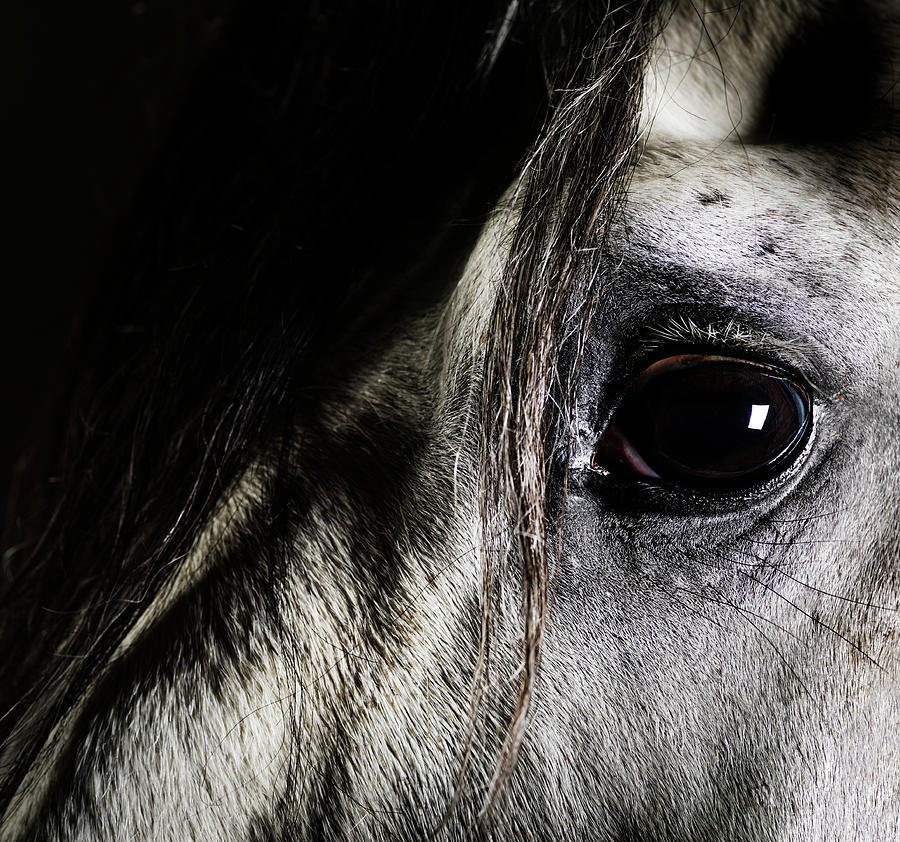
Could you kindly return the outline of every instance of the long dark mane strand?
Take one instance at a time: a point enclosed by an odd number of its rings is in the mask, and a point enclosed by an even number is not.
[[[550,114],[510,201],[512,214],[519,214],[489,330],[484,375],[482,457],[484,554],[481,671],[488,665],[492,632],[493,597],[499,576],[520,582],[523,632],[517,701],[491,789],[492,797],[509,777],[520,748],[539,671],[542,635],[548,608],[548,476],[558,448],[564,447],[584,338],[596,308],[599,289],[598,260],[625,189],[636,150],[642,81],[648,50],[658,27],[660,3],[637,2],[618,5],[574,3],[553,11],[563,19],[557,33],[566,45],[560,63],[546,67],[553,87]]]

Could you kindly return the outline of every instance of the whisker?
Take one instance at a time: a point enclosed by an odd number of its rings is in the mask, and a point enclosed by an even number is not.
[[[857,644],[839,631],[808,612],[791,600],[764,582],[743,570],[739,570],[740,573],[763,587],[804,615],[814,622],[830,631],[838,638],[845,642],[867,660],[884,672],[885,668],[877,660],[873,658]]]

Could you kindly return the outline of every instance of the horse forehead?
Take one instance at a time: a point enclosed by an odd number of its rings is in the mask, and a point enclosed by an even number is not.
[[[802,290],[813,286],[816,295],[882,305],[888,300],[900,305],[900,232],[898,222],[900,203],[889,183],[899,168],[895,157],[862,147],[849,156],[840,151],[724,144],[714,148],[670,141],[664,145],[649,146],[636,168],[627,199],[628,248],[652,248],[658,258],[729,277],[741,275],[770,283],[788,283]],[[871,174],[875,172],[884,173],[879,185]]]
[[[897,149],[889,126],[896,124],[895,90],[899,8],[896,3],[867,0],[853,4],[813,4],[800,0],[750,0],[737,4],[709,4],[678,0],[651,52],[644,83],[642,130],[645,147],[629,191],[629,218],[639,246],[642,234],[661,257],[677,255],[680,262],[727,274],[762,274],[772,281],[808,279],[833,298],[855,301],[882,296],[896,303],[900,206]],[[802,146],[770,141],[793,107],[802,115],[807,102],[828,103],[826,118],[801,127]],[[771,99],[775,90],[790,91],[788,100]],[[844,40],[845,52],[835,54]]]
[[[651,134],[636,166],[623,205],[620,246],[627,254],[652,251],[654,264],[670,264],[735,281],[743,278],[746,293],[779,287],[835,302],[848,302],[861,312],[877,310],[883,318],[900,312],[900,198],[892,184],[900,181],[900,161],[876,146],[859,146],[848,156],[844,150],[830,150],[721,144],[714,147],[668,138],[662,141]],[[481,344],[508,254],[511,235],[518,218],[511,190],[482,232],[445,312],[446,334],[457,337],[456,345]]]

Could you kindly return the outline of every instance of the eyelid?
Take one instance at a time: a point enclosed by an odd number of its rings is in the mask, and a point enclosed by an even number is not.
[[[794,380],[820,399],[826,399],[840,391],[835,376],[826,372],[817,360],[827,353],[823,346],[810,340],[781,340],[767,333],[741,328],[738,334],[728,327],[734,323],[731,319],[722,324],[710,323],[701,328],[688,320],[693,325],[698,337],[702,336],[703,341],[691,340],[675,331],[665,332],[658,327],[651,326],[638,340],[639,349],[631,368],[634,378],[655,361],[680,353],[740,358],[749,363],[771,368],[778,368],[792,375]]]
[[[774,363],[732,353],[722,353],[716,349],[707,350],[692,348],[673,352],[668,349],[662,350],[657,359],[644,366],[636,376],[633,382],[635,386],[653,377],[660,368],[664,366],[669,370],[672,366],[673,358],[680,358],[679,367],[689,367],[697,363],[732,363],[737,362],[750,367],[755,367],[780,378],[791,380],[801,387],[805,387],[805,378],[799,376],[789,367],[779,365]]]

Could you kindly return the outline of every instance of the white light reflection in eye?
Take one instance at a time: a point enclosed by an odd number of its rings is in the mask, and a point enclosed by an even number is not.
[[[748,424],[748,429],[761,430],[765,423],[769,411],[770,405],[755,405],[751,405],[751,412]]]

